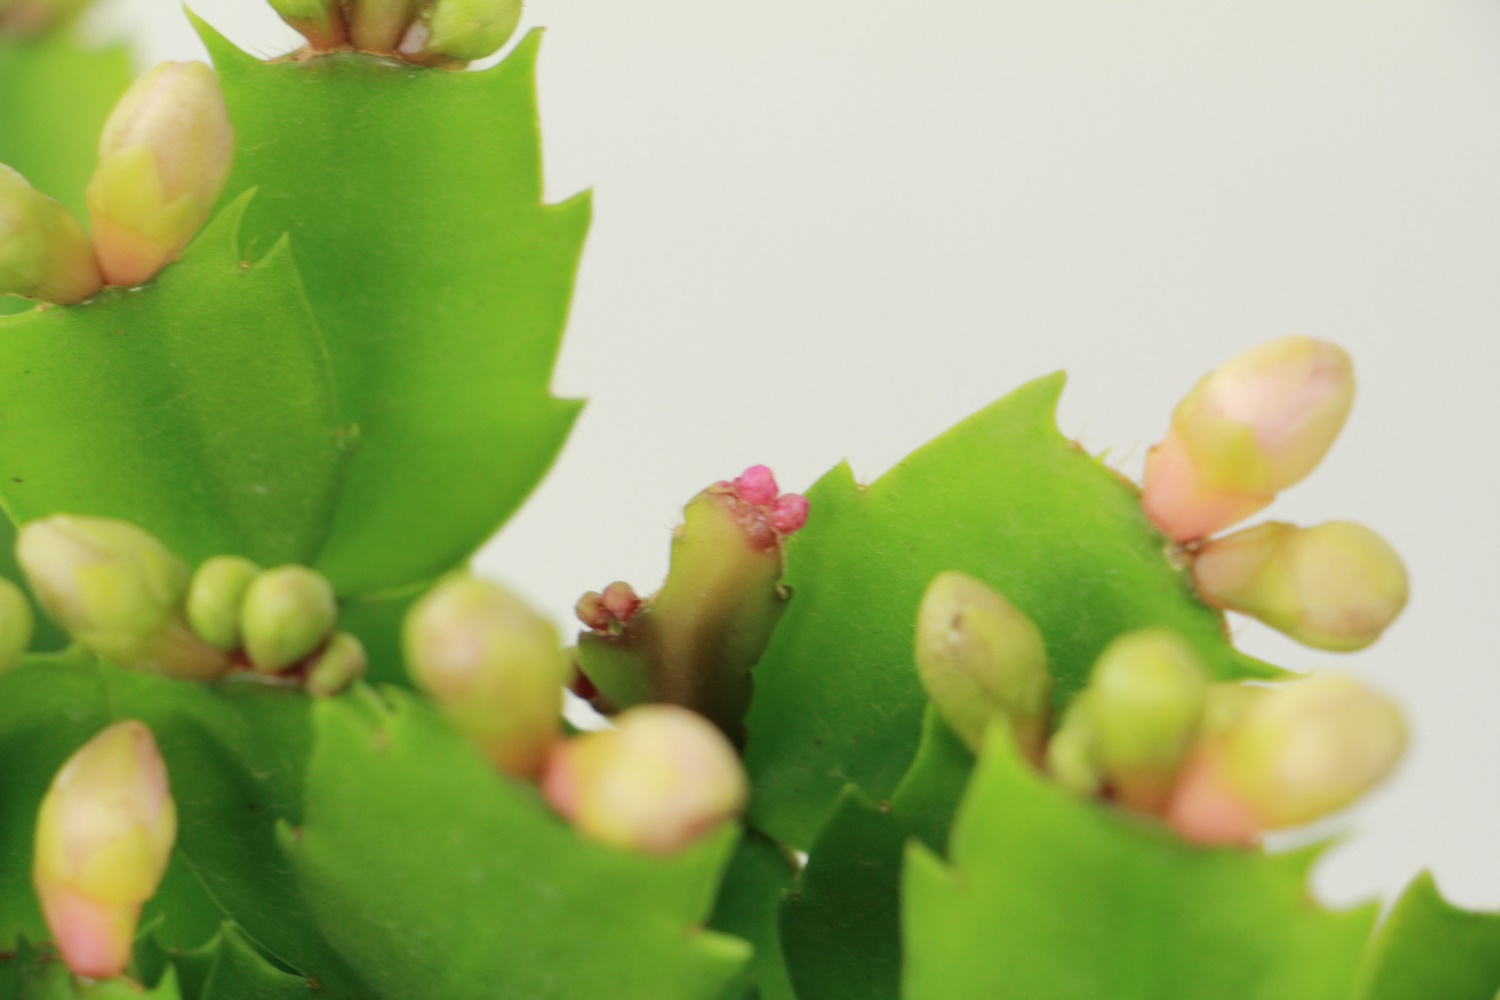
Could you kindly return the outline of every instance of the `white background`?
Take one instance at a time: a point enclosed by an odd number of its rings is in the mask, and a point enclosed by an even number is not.
[[[927,439],[1032,376],[1067,368],[1062,428],[1136,472],[1178,397],[1215,363],[1260,340],[1295,331],[1338,341],[1356,356],[1361,394],[1343,439],[1323,468],[1269,511],[1286,520],[1356,519],[1382,530],[1407,558],[1415,583],[1410,611],[1375,650],[1345,659],[1314,653],[1247,626],[1241,636],[1252,651],[1292,667],[1346,666],[1397,693],[1413,717],[1414,751],[1397,780],[1337,826],[1351,836],[1318,870],[1320,892],[1337,903],[1393,891],[1424,866],[1457,901],[1500,908],[1500,545],[1494,525],[1500,486],[1500,6],[1488,0],[800,0],[534,0],[525,21],[548,28],[540,71],[550,196],[595,188],[596,218],[555,389],[592,400],[554,474],[480,561],[564,621],[579,592],[623,577],[651,590],[665,569],[668,533],[681,502],[706,483],[763,460],[798,489],[846,456],[867,481]],[[202,55],[174,2],[117,0],[100,21],[139,40],[143,61]],[[248,49],[269,55],[291,48],[293,37],[258,0],[195,0],[195,9]]]

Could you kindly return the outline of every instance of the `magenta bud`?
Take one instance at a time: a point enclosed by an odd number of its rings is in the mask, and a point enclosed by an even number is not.
[[[755,506],[769,506],[774,503],[779,493],[779,489],[772,471],[764,465],[757,465],[751,467],[734,480],[733,485],[745,502]]]
[[[805,525],[809,510],[809,501],[801,494],[784,494],[774,502],[771,517],[772,526],[780,533],[784,535],[794,534]]]
[[[642,601],[633,588],[627,582],[617,581],[607,587],[601,597],[603,607],[613,619],[622,623],[627,622],[635,615],[641,606]]]

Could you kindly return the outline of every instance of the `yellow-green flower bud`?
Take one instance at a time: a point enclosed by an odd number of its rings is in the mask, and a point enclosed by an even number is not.
[[[1274,521],[1207,543],[1196,555],[1193,565],[1194,584],[1200,597],[1211,606],[1245,613],[1309,646],[1332,651],[1354,651],[1373,644],[1404,610],[1409,594],[1408,574],[1400,557],[1378,534],[1358,524],[1336,521],[1305,529]]]
[[[176,809],[170,794],[166,769],[149,730],[140,722],[128,719],[103,730],[74,754],[57,774],[41,805],[36,827],[33,878],[46,920],[64,960],[76,974],[100,979],[121,975],[128,965],[141,905],[154,894],[168,864],[176,836]]]
[[[269,0],[270,4],[286,23],[305,37],[315,50],[328,50],[338,48],[348,41],[342,6],[337,0]]]
[[[186,679],[206,680],[219,676],[229,667],[228,657],[196,637],[181,612],[189,581],[188,567],[149,533],[129,523],[111,519],[60,515],[28,523],[19,530],[17,559],[43,609],[82,646],[119,665]]]
[[[306,689],[312,696],[325,697],[340,694],[365,676],[368,660],[364,647],[358,638],[349,633],[337,632],[327,643],[310,665],[307,672]]]
[[[469,62],[485,58],[499,50],[515,31],[521,16],[522,0],[429,0],[402,39],[399,52],[405,59],[419,63]]]
[[[1204,712],[1208,686],[1203,667],[1190,646],[1176,634],[1157,628],[1126,634],[1108,645],[1096,664],[1088,688],[1088,710],[1099,761],[1111,791],[1121,803],[1141,811],[1158,812],[1165,806]]]
[[[457,730],[476,743],[498,768],[516,777],[535,777],[560,730],[563,691],[571,669],[554,626],[503,586],[459,574],[444,581],[413,605],[406,619],[403,642],[407,668],[413,682],[445,710]]]
[[[988,727],[997,716],[1008,719],[1020,747],[1031,760],[1041,761],[1052,685],[1043,640],[1035,625],[1008,601],[976,579],[955,570],[939,574],[929,586],[920,605],[916,622],[915,657],[919,678],[930,699],[955,733],[977,752]]]
[[[240,616],[245,595],[261,568],[249,560],[236,556],[218,556],[205,561],[193,575],[186,599],[188,620],[196,634],[211,646],[228,653],[241,647]]]
[[[1062,723],[1047,744],[1045,760],[1046,769],[1060,785],[1077,795],[1088,797],[1096,796],[1104,790],[1104,775],[1101,768],[1096,734],[1088,712],[1089,692],[1085,691],[1077,695],[1064,714]]]
[[[244,595],[240,611],[240,631],[247,657],[258,672],[277,673],[294,665],[316,650],[337,624],[338,609],[335,594],[327,579],[312,569],[297,565],[288,565],[261,572],[254,578]]]
[[[22,589],[9,580],[0,577],[0,673],[10,670],[20,664],[34,634],[35,624],[34,614],[30,603]]]
[[[1149,518],[1170,538],[1183,542],[1199,539],[1245,519],[1268,505],[1277,493],[1301,480],[1319,463],[1343,426],[1354,397],[1354,376],[1349,356],[1335,345],[1305,337],[1285,337],[1244,352],[1202,380],[1174,412],[1170,433],[1148,455],[1142,501]]]
[[[646,705],[625,711],[615,719],[618,728],[586,733],[558,745],[547,762],[542,788],[550,804],[573,823],[582,836],[618,847],[656,853],[673,853],[743,810],[748,791],[746,777],[732,746],[716,727],[692,711],[673,705]]]
[[[71,304],[87,298],[100,291],[103,281],[95,256],[92,242],[80,223],[62,205],[36,191],[18,172],[0,164],[0,294],[16,295],[59,304]]]
[[[120,100],[107,121],[99,145],[100,161],[87,190],[94,242],[105,280],[112,285],[135,286],[147,281],[178,255],[208,218],[229,177],[235,143],[218,79],[209,67],[196,61],[160,64],[135,83]]]
[[[349,35],[354,46],[363,51],[375,53],[393,53],[401,42],[416,16],[418,0],[346,0]]]

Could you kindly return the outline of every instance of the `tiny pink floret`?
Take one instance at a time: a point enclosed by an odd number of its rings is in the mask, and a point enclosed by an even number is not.
[[[779,488],[772,471],[764,465],[757,465],[749,468],[734,481],[734,486],[743,500],[754,506],[769,506],[776,501]]]
[[[809,508],[809,501],[802,495],[788,493],[775,500],[771,516],[772,525],[780,534],[789,535],[801,529],[805,524],[808,516]]]

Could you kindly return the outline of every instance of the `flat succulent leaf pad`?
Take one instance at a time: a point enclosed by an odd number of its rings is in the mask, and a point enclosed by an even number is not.
[[[904,1000],[951,1000],[954,996],[1041,1000],[1343,1000],[1349,996],[1378,909],[1372,905],[1338,913],[1322,909],[1310,898],[1305,877],[1320,848],[1278,856],[1236,849],[1203,849],[1187,845],[1161,825],[1065,792],[1022,762],[1002,729],[992,732],[957,817],[946,863],[919,842],[909,845],[903,881]]]
[[[943,570],[962,570],[994,587],[1034,620],[1046,641],[1059,706],[1084,684],[1099,652],[1119,634],[1150,625],[1174,630],[1190,642],[1217,678],[1264,676],[1273,671],[1232,648],[1219,615],[1195,599],[1187,575],[1168,561],[1165,540],[1145,519],[1134,487],[1060,435],[1053,416],[1064,378],[1058,374],[1028,384],[925,446],[868,487],[857,484],[847,464],[834,469],[810,489],[811,519],[788,546],[786,581],[794,596],[756,673],[746,760],[756,787],[752,822],[787,842],[806,847],[847,782],[878,802],[889,797],[915,754],[925,700],[912,659],[916,611],[928,583]]]
[[[246,236],[256,245],[290,232],[310,300],[328,341],[342,413],[358,434],[346,486],[319,566],[345,596],[386,592],[433,578],[470,556],[519,505],[551,464],[581,405],[550,397],[549,384],[591,210],[587,197],[544,206],[534,74],[539,35],[527,37],[502,63],[486,71],[454,73],[415,68],[395,60],[350,53],[264,63],[199,25],[219,71],[239,145],[229,195],[255,186],[261,191],[246,220]]]
[[[276,244],[256,263],[246,261],[236,235],[247,201],[241,198],[218,216],[177,262],[140,290],[112,289],[79,306],[43,308],[0,320],[0,500],[17,523],[57,513],[125,518],[153,532],[178,554],[194,562],[218,553],[238,553],[269,565],[311,558],[326,534],[343,464],[337,413],[325,350],[285,242]]]
[[[1431,875],[1423,873],[1408,888],[1384,922],[1368,954],[1356,1000],[1423,1000],[1440,997],[1444,1000],[1493,1000],[1500,991],[1500,913],[1469,912],[1444,901]]]
[[[742,980],[751,949],[744,941],[702,929],[737,836],[728,827],[670,858],[634,854],[583,841],[544,805],[534,788],[499,775],[413,695],[386,688],[389,706],[372,697],[324,702],[315,707],[317,740],[307,776],[305,821],[283,831],[283,843],[326,935],[379,996],[486,1000],[499,996],[543,998],[610,997],[620,1000],[717,1000]]]

